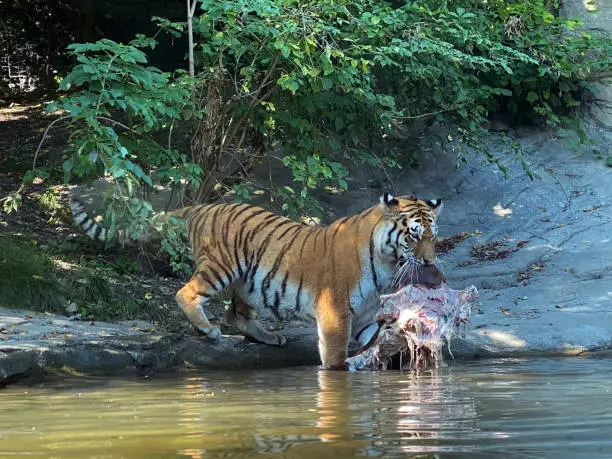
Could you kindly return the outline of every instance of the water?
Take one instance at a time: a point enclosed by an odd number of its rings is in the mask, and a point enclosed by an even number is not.
[[[57,458],[242,458],[276,455],[288,458],[336,458],[366,456],[397,457],[526,457],[585,458],[612,457],[612,360],[592,358],[501,360],[455,363],[447,368],[416,376],[410,373],[354,373],[322,372],[314,368],[268,371],[178,374],[171,377],[135,380],[77,379],[29,387],[17,385],[0,390],[0,457]]]

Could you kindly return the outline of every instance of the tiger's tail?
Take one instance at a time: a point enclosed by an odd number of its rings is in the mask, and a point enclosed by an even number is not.
[[[109,241],[109,230],[102,224],[98,222],[88,214],[82,201],[73,197],[71,200],[71,212],[75,223],[89,238],[100,241],[105,242]],[[151,225],[148,231],[139,236],[137,240],[132,239],[126,229],[119,229],[116,233],[114,238],[124,245],[128,245],[140,242],[145,243],[151,242],[158,236],[155,225]],[[169,221],[172,216],[181,219],[187,218],[197,206],[190,206],[167,212],[161,212],[153,217],[155,224],[162,224]]]
[[[86,212],[84,204],[79,200],[75,198],[71,198],[71,211],[74,221],[86,235],[92,239],[102,241],[104,242],[108,240],[108,231],[104,226],[97,222]]]

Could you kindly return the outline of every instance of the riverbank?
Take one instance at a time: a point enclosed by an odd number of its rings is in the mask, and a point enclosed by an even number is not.
[[[481,154],[468,154],[466,163],[455,172],[456,157],[453,153],[433,152],[423,158],[418,168],[385,173],[368,170],[353,170],[347,192],[339,194],[320,192],[318,196],[326,210],[325,222],[360,211],[377,201],[381,191],[372,182],[399,194],[413,193],[424,198],[442,198],[445,206],[439,218],[440,234],[450,246],[440,254],[439,265],[446,275],[450,288],[461,289],[473,284],[479,289],[482,307],[473,313],[471,323],[452,345],[455,358],[477,358],[493,356],[574,355],[611,349],[612,343],[612,169],[606,160],[611,152],[603,134],[593,131],[593,138],[600,142],[578,152],[554,132],[532,129],[510,130],[509,134],[520,143],[529,167],[539,177],[532,181],[514,160],[514,153],[492,139],[487,148],[508,166],[509,178],[505,178],[496,165],[486,163]],[[317,363],[316,339],[312,328],[292,328],[282,331],[291,337],[286,348],[269,347],[233,338],[216,347],[189,332],[172,333],[154,322],[134,321],[111,323],[69,320],[62,315],[0,309],[0,382],[6,383],[27,376],[59,371],[95,374],[153,373],[159,371],[176,371],[182,368],[227,369],[266,368]],[[175,310],[171,300],[177,279],[164,290],[169,299],[157,299],[158,292],[147,286],[143,294],[151,302],[163,302],[160,306]],[[282,173],[273,171],[281,184]],[[161,289],[163,282],[159,280],[154,284]]]

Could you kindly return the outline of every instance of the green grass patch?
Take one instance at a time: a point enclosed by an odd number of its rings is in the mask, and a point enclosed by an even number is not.
[[[125,280],[125,276],[119,273],[116,266],[96,260],[88,260],[82,256],[77,264],[61,263],[55,264],[53,257],[25,238],[12,236],[0,236],[0,307],[67,314],[80,314],[82,319],[105,321],[143,319],[161,320],[159,309],[156,302],[146,299],[144,290]]]
[[[99,303],[89,309],[88,313],[94,319],[106,321],[143,319],[156,320],[153,311],[152,304],[145,302],[132,299],[118,300],[104,304]]]
[[[106,321],[141,319],[153,319],[155,308],[153,304],[145,299],[143,293],[131,283],[124,280],[115,269],[115,265],[108,265],[96,260],[88,262],[82,259],[77,273],[65,281],[65,289],[68,302],[76,304],[76,313],[80,314],[82,319]]]
[[[17,308],[24,308],[42,311],[58,312],[62,310],[64,302],[61,287],[56,278],[56,271],[50,258],[34,244],[28,243],[20,238],[2,236],[0,240],[0,307]]]

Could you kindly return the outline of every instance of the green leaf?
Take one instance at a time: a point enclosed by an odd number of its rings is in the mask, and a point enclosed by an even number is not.
[[[73,168],[73,159],[71,158],[66,160],[62,163],[62,168],[65,174],[66,173],[67,174],[71,172]]]
[[[539,100],[539,96],[535,92],[531,91],[529,91],[527,95],[526,100],[531,103],[535,102],[535,101]]]

